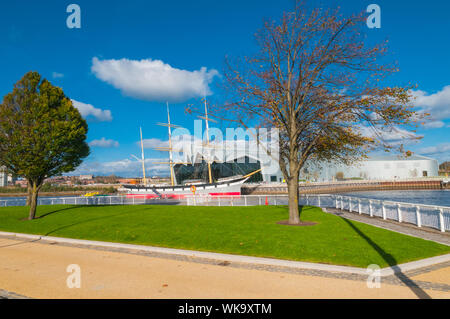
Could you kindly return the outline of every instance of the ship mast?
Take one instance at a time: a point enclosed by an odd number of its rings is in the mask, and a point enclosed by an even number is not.
[[[140,126],[140,131],[141,149],[142,164],[143,176],[143,181],[145,187],[147,185],[146,181],[145,168],[144,148],[143,146],[142,129]]]
[[[206,136],[207,142],[205,146],[208,148],[214,147],[210,144],[209,131],[209,122],[216,122],[216,121],[211,119],[208,117],[208,113],[206,97],[204,99],[205,116],[197,116],[201,119],[205,120],[206,128]],[[209,183],[211,184],[213,183],[211,167],[211,161],[209,157],[209,155],[207,159],[206,159],[208,167],[208,171]]]
[[[204,100],[205,110],[205,116],[206,130],[207,144],[209,147],[209,126],[208,113],[207,109],[206,96]],[[207,160],[208,164],[209,184],[210,183],[211,185],[212,181],[211,164],[209,157]]]
[[[174,162],[173,159],[172,149],[171,128],[175,128],[179,127],[179,126],[172,124],[171,125],[169,106],[168,101],[167,104],[167,109],[168,123],[157,123],[157,125],[162,126],[168,127],[169,147],[156,147],[153,149],[160,151],[168,151],[169,153],[169,162],[153,162],[156,164],[169,164],[170,168],[171,180],[171,186],[175,186],[174,164],[189,164],[187,163],[182,163]]]
[[[174,186],[174,181],[173,160],[172,149],[171,130],[171,126],[170,115],[169,106],[168,102],[166,102],[167,106],[168,124],[168,128],[169,146],[169,160],[171,179],[171,185]]]

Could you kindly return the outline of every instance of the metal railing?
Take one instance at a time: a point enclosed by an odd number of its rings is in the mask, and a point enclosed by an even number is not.
[[[404,222],[413,224],[419,227],[425,226],[437,229],[443,232],[450,230],[450,207],[434,205],[420,204],[392,201],[357,197],[334,195],[334,203],[333,207],[337,209],[346,210],[350,212],[355,212],[373,217],[379,217],[385,220],[394,220],[401,223]]]
[[[325,194],[309,194],[300,196],[298,205],[310,205],[325,208],[335,208],[373,217],[379,217],[385,220],[392,220],[409,223],[422,227],[429,227],[437,229],[443,232],[450,230],[450,207],[433,205],[417,204],[339,195]],[[149,199],[135,197],[115,196],[71,197],[39,198],[38,205],[70,204],[75,205],[141,205],[146,204],[202,206],[246,206],[269,205],[288,205],[288,195],[257,195],[223,196],[218,197],[214,196],[189,195],[182,199],[159,198]],[[0,207],[17,206],[25,206],[27,199],[12,199],[0,200]]]

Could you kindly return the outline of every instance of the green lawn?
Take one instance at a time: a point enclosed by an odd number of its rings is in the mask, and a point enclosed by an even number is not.
[[[37,216],[43,217],[32,221],[22,221],[28,214],[27,207],[14,207],[0,208],[0,230],[7,231],[73,238],[147,245],[286,259],[293,260],[365,267],[371,264],[377,264],[382,267],[449,253],[450,247],[432,242],[404,235],[356,222],[346,220],[334,215],[323,213],[320,209],[313,207],[303,207],[302,220],[318,222],[313,226],[289,226],[276,224],[278,221],[287,219],[287,207],[281,206],[227,207],[201,207],[145,205],[129,206],[89,206],[55,205],[38,207]]]

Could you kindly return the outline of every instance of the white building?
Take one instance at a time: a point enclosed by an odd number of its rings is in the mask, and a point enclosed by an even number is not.
[[[437,160],[427,157],[419,155],[413,155],[409,157],[405,157],[396,155],[389,155],[385,156],[373,156],[368,159],[349,166],[340,164],[324,164],[317,168],[312,168],[308,171],[302,174],[318,181],[327,181],[332,180],[340,175],[346,178],[358,178],[376,180],[388,179],[386,180],[425,177],[429,177],[438,176],[438,164]]]
[[[8,184],[8,176],[6,168],[2,167],[0,167],[0,187],[6,187]]]

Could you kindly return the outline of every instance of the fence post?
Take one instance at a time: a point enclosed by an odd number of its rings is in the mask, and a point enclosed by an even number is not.
[[[277,199],[275,195],[274,202],[275,207],[277,204]]]
[[[384,220],[386,220],[386,210],[384,202],[382,202],[382,215]]]
[[[221,198],[219,194],[218,201],[218,206],[221,206],[221,199],[220,201]]]
[[[244,195],[244,201],[246,207],[247,205],[247,197],[248,196]]]
[[[310,196],[306,195],[306,204],[308,207],[309,203],[309,197]]]
[[[262,197],[258,196],[258,205],[261,205],[261,198]]]
[[[335,208],[338,209],[338,200],[336,194],[335,197]]]
[[[343,206],[343,196],[341,196],[340,199],[340,208],[342,211],[344,207]]]
[[[372,202],[373,201],[369,200],[369,213],[370,217],[373,217]]]
[[[440,208],[439,211],[439,216],[440,230],[441,232],[445,232],[445,227],[443,213],[443,208]]]
[[[400,204],[397,204],[398,221],[399,222],[401,223],[402,221],[402,217],[401,208]]]
[[[420,208],[419,206],[416,206],[416,216],[417,226],[420,227],[421,227],[421,223]]]
[[[318,195],[318,207],[321,207],[321,197],[322,196]]]
[[[361,214],[361,199],[358,199],[358,213]]]
[[[352,199],[353,198],[349,197],[349,212],[352,212],[352,207],[353,209],[352,204]]]
[[[77,197],[75,197],[75,205],[77,205]]]
[[[135,196],[133,196],[133,201],[132,202],[134,206],[135,203]]]

